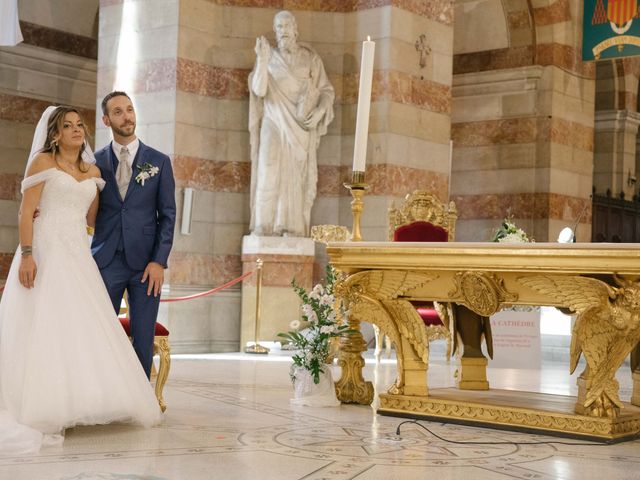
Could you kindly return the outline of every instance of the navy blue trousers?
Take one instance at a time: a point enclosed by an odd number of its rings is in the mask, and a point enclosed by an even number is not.
[[[131,269],[127,263],[123,252],[117,252],[110,264],[100,270],[104,282],[112,302],[115,312],[119,313],[121,302],[126,289],[128,296],[130,325],[133,347],[147,376],[150,377],[153,354],[153,342],[155,334],[155,325],[159,308],[160,296],[147,295],[148,281],[141,282],[143,271]]]

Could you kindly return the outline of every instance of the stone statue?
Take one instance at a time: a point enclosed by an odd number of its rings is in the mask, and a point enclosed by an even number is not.
[[[321,136],[327,133],[327,128],[334,116],[333,110],[334,90],[327,77],[320,56],[309,46],[298,42],[297,24],[293,15],[287,11],[280,11],[274,18],[274,29],[277,41],[277,48],[272,48],[265,37],[257,37],[255,49],[257,57],[254,69],[249,77],[250,103],[249,128],[250,132],[252,169],[251,176],[251,233],[262,236],[309,236],[310,213],[316,194],[317,172],[317,161],[316,154]]]

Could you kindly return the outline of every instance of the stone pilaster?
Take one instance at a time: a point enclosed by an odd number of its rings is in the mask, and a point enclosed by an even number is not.
[[[637,136],[640,123],[640,114],[625,110],[609,111],[597,111],[595,115],[595,144],[593,184],[597,193],[603,195],[608,189],[614,196],[624,193],[626,199],[631,199],[635,193],[636,189],[635,181],[629,179],[636,178]]]

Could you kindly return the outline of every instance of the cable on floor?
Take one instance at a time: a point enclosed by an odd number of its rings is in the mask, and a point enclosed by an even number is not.
[[[458,441],[447,439],[437,434],[416,420],[404,420],[396,427],[396,436],[400,437],[401,426],[408,423],[412,423],[417,425],[425,430],[433,436],[445,442],[454,444],[469,445],[536,445],[555,444],[573,446],[609,446],[611,443],[595,442],[572,442],[556,441],[552,440],[548,441],[524,442],[508,441],[489,442],[469,441]],[[447,423],[443,423],[444,426]]]

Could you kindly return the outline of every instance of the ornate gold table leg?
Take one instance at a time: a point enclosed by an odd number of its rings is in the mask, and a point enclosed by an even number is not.
[[[489,352],[491,353],[491,348],[489,345],[491,341],[490,332],[487,335],[487,330],[489,323],[489,319],[480,315],[461,305],[455,305],[455,314],[456,330],[463,347],[463,351],[458,363],[458,376],[456,383],[459,389],[466,390],[489,390],[489,384],[487,380],[486,371],[488,362],[482,351],[481,345],[483,336],[486,340]]]
[[[366,343],[360,331],[360,320],[356,319],[353,315],[349,315],[349,327],[353,332],[342,337],[338,363],[342,370],[341,378],[335,383],[337,398],[343,403],[355,403],[367,405],[373,401],[373,395],[374,391],[372,382],[365,381],[362,374],[362,370],[365,364],[364,360],[361,353],[366,351]]]
[[[633,390],[631,400],[632,405],[640,406],[640,372],[637,371],[632,373],[633,386]]]
[[[163,398],[163,389],[169,374],[171,358],[170,357],[170,346],[167,336],[155,337],[156,348],[157,346],[157,352],[160,358],[158,373],[155,386],[155,393],[162,411],[163,413],[166,409],[166,404]]]
[[[471,357],[461,357],[458,363],[459,367],[458,379],[457,377],[456,383],[457,387],[462,390],[489,390],[489,383],[486,376],[486,370],[488,362],[485,357],[479,357],[475,358]]]
[[[640,344],[638,344],[631,353],[631,366],[633,386],[631,401],[632,405],[640,406]]]

